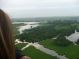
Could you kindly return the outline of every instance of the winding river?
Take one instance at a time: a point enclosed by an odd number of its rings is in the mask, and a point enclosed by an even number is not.
[[[24,23],[26,25],[22,26],[16,27],[20,29],[17,30],[20,32],[21,35],[25,29],[29,29],[34,28],[40,25],[38,24],[41,22],[13,22],[13,24],[17,24]]]

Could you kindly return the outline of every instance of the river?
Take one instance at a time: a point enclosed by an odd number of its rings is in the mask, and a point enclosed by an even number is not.
[[[38,24],[41,22],[14,22],[11,24],[17,24],[24,23],[26,25],[17,27],[19,32],[20,32],[21,35],[25,29],[31,29],[36,27],[40,25]]]

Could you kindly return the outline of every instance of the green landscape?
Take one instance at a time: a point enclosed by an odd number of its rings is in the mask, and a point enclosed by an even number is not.
[[[37,42],[38,44],[43,46],[45,48],[49,49],[53,51],[53,50],[59,55],[66,57],[66,58],[63,59],[79,59],[79,37],[77,38],[75,38],[75,40],[73,40],[73,37],[71,39],[67,39],[66,37],[70,37],[70,36],[74,35],[74,37],[76,37],[79,35],[78,33],[79,31],[79,17],[42,17],[38,18],[27,18],[13,19],[12,23],[13,22],[40,22],[35,24],[30,24],[30,27],[27,27],[30,29],[24,29],[20,29],[20,28],[20,26],[28,26],[28,24],[24,23],[14,23],[13,25],[14,33],[13,31],[14,35],[14,36],[17,40],[18,39],[22,42],[29,42],[27,43],[20,43],[16,45],[17,50],[18,49],[21,49],[26,46],[30,43],[34,43],[33,44]],[[23,53],[24,54],[31,57],[33,59],[60,59],[62,58],[57,58],[59,57],[53,55],[53,56],[50,54],[48,54],[44,52],[39,49],[38,49],[35,47],[31,45],[30,46],[23,50],[22,49]],[[21,30],[22,30],[22,33],[21,33],[18,31],[19,28],[21,32]],[[38,23],[38,26],[34,27],[33,26],[37,25]],[[77,36],[75,34],[77,31]],[[21,27],[24,28],[26,27]],[[77,42],[76,40],[77,39]]]
[[[14,40],[11,40],[11,41],[14,41],[15,44],[15,51],[16,51],[16,59],[24,59],[27,58],[27,59],[79,59],[79,0],[0,0],[0,18],[1,20],[0,21],[4,23],[0,23],[2,25],[0,26],[1,28],[0,29],[2,30],[0,32],[1,32],[1,39],[3,39],[3,40],[1,40],[2,43],[1,44],[3,43],[3,45],[4,47],[2,48],[3,49],[2,52],[5,50],[6,51],[6,53],[4,54],[4,53],[1,53],[1,56],[0,57],[3,57],[3,55],[6,56],[7,58],[11,58],[11,59],[14,58],[11,55],[14,55],[14,53],[10,55],[10,57],[8,52],[9,52],[9,50],[12,51],[14,50],[10,47],[11,49],[7,49],[7,47],[9,47],[9,46],[13,46],[13,45],[11,45],[10,39],[9,42],[9,43],[7,38],[4,37],[8,36],[7,34],[9,34],[10,35],[8,38],[13,38]],[[10,35],[11,33],[7,33],[9,29],[9,30],[12,29],[12,35]],[[10,19],[12,24],[12,27],[10,27]],[[7,41],[6,40],[4,41],[4,39],[7,39]],[[10,37],[10,36],[13,36],[13,37]],[[6,54],[8,54],[7,57]],[[6,49],[4,49],[5,47]],[[28,58],[29,56],[30,58]],[[7,44],[10,43],[10,44]],[[9,45],[9,46],[6,46]],[[20,57],[23,57],[23,58]],[[2,45],[1,46],[2,47]]]

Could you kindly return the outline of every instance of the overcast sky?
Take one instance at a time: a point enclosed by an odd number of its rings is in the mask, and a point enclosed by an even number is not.
[[[0,8],[7,12],[10,16],[15,17],[21,17],[19,18],[24,17],[47,17],[51,16],[49,17],[54,16],[79,16],[79,1],[77,0],[0,0]]]

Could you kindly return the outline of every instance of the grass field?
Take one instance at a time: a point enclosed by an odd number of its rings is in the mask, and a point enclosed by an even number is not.
[[[58,53],[62,55],[66,55],[69,59],[79,59],[79,46],[72,44],[66,47],[62,47],[58,46],[55,45],[52,39],[49,39],[45,40],[39,43],[41,44],[45,46],[45,47],[50,49],[53,50],[54,50]]]
[[[15,48],[20,49],[26,46],[28,44],[26,43],[20,43],[15,46],[17,47]]]
[[[33,59],[58,59],[56,57],[52,56],[51,56],[40,51],[36,49],[32,46],[29,47],[24,50],[23,49],[23,54],[28,56],[32,58]],[[23,48],[25,45],[26,44],[18,44],[15,46],[19,49]]]
[[[57,59],[57,58],[44,53],[36,49],[32,46],[29,47],[23,51],[24,54],[31,57],[33,59]]]

